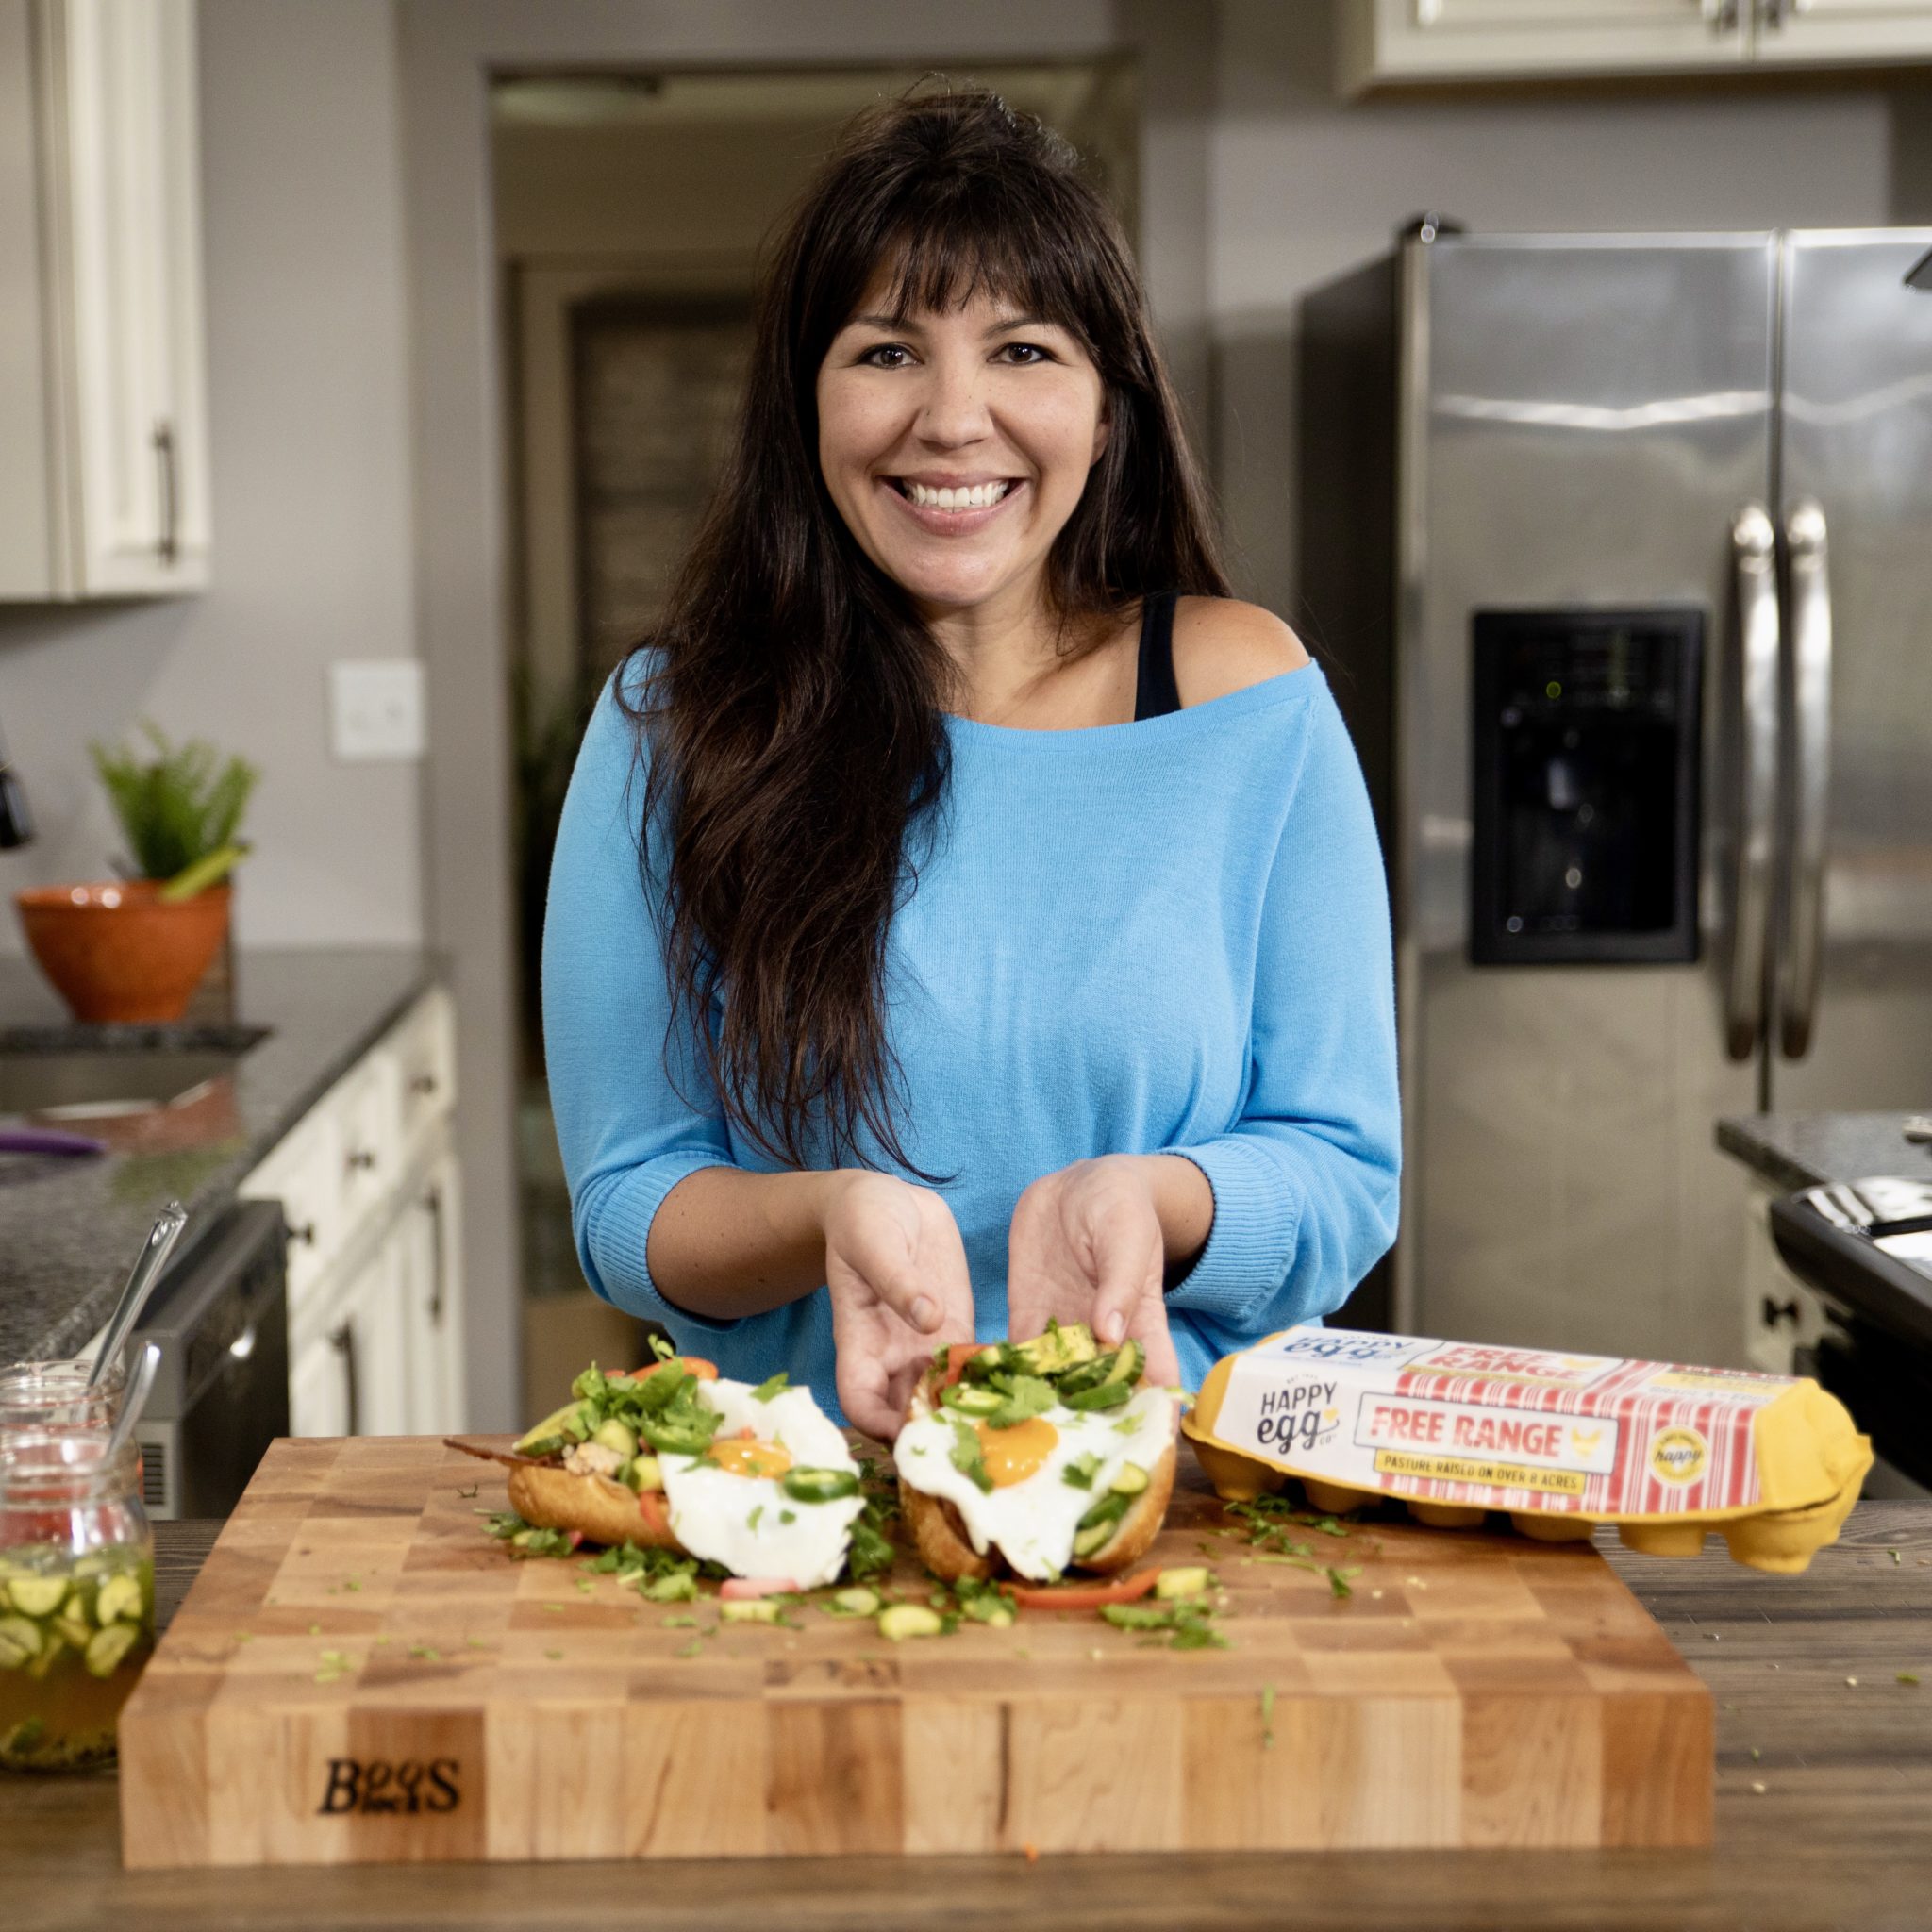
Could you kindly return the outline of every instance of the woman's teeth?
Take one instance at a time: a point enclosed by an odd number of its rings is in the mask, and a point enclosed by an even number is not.
[[[1011,478],[970,487],[933,489],[914,481],[903,481],[900,486],[902,491],[915,506],[943,509],[965,509],[990,507],[1003,498],[1012,486]]]

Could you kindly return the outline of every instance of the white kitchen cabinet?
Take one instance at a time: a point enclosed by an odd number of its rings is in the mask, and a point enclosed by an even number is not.
[[[1932,0],[1757,0],[1752,58],[1769,65],[1788,67],[1884,64],[1932,59]]]
[[[455,1047],[453,1008],[445,990],[431,988],[312,1107],[241,1184],[242,1197],[279,1199],[290,1228],[288,1266],[291,1429],[297,1435],[450,1433],[463,1427],[463,1286],[459,1240],[461,1174],[450,1143]]]
[[[458,1430],[463,1426],[459,1174],[453,1153],[441,1150],[404,1207],[400,1254],[401,1291],[405,1313],[408,1384],[407,1430],[416,1434],[442,1434]]]
[[[194,0],[0,0],[0,428],[10,456],[0,490],[0,598],[42,600],[168,593],[200,589],[208,582],[209,494],[202,280]]]
[[[1932,58],[1932,0],[1338,0],[1338,76],[1343,92],[1354,94],[1375,87],[1467,81],[1744,71],[1757,67],[1858,65],[1918,61]]]
[[[404,1291],[407,1224],[399,1217],[375,1249],[341,1281],[320,1327],[300,1345],[291,1367],[291,1426],[295,1435],[407,1434],[410,1429],[408,1367],[408,1306]]]
[[[1703,70],[1740,62],[1747,43],[1747,0],[1736,7],[1714,0],[1342,0],[1338,44],[1342,88],[1351,93],[1374,85],[1474,79]]]

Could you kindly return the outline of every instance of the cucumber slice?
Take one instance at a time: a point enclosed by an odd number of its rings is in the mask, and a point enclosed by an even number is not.
[[[142,1607],[142,1593],[140,1580],[132,1574],[121,1573],[107,1578],[102,1584],[97,1594],[94,1608],[95,1620],[104,1626],[122,1619],[139,1621]]]
[[[139,1637],[138,1629],[126,1624],[116,1624],[96,1632],[86,1645],[84,1660],[89,1674],[100,1679],[111,1675],[124,1660]]]
[[[67,1578],[29,1575],[16,1575],[10,1580],[9,1591],[14,1607],[25,1616],[40,1617],[52,1615],[65,1600],[70,1587]]]
[[[1144,1368],[1145,1357],[1143,1349],[1138,1341],[1130,1339],[1122,1344],[1104,1380],[1104,1386],[1124,1383],[1130,1388],[1140,1380]]]
[[[1150,1479],[1147,1470],[1135,1463],[1127,1462],[1123,1464],[1109,1485],[1111,1493],[1131,1497],[1140,1494],[1148,1488]]]
[[[858,1478],[848,1469],[789,1469],[778,1479],[778,1485],[794,1503],[842,1503],[847,1497],[858,1494]]]
[[[1110,1540],[1115,1532],[1115,1520],[1109,1519],[1077,1531],[1073,1543],[1073,1555],[1076,1557],[1084,1557],[1093,1555]]]
[[[895,1642],[908,1639],[938,1636],[944,1630],[941,1619],[934,1610],[923,1605],[896,1604],[881,1611],[878,1617],[878,1628],[881,1636]]]
[[[660,1491],[664,1488],[660,1463],[656,1457],[640,1454],[629,1463],[623,1474],[623,1480],[635,1492]]]
[[[590,1440],[628,1460],[637,1455],[638,1440],[634,1431],[622,1422],[612,1419],[598,1425],[593,1431]]]
[[[35,1624],[21,1616],[9,1615],[0,1618],[0,1668],[14,1669],[28,1663],[40,1653],[42,1645],[42,1633]]]
[[[1093,1411],[1108,1409],[1125,1405],[1131,1398],[1133,1391],[1130,1385],[1123,1381],[1114,1381],[1070,1392],[1062,1392],[1061,1401],[1066,1407],[1078,1411]]]
[[[94,1632],[80,1607],[76,1604],[52,1621],[52,1626],[63,1641],[77,1650],[86,1650]]]
[[[1117,1491],[1112,1491],[1092,1506],[1079,1520],[1077,1527],[1084,1530],[1097,1525],[1109,1524],[1118,1521],[1126,1513],[1129,1504],[1129,1496]]]
[[[718,1605],[721,1621],[731,1624],[749,1623],[774,1624],[780,1622],[784,1606],[776,1596],[744,1600],[724,1601]]]

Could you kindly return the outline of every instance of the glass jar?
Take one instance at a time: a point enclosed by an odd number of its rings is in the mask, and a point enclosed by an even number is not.
[[[95,1388],[87,1386],[92,1364],[91,1357],[22,1363],[0,1368],[0,1435],[50,1428],[107,1429],[112,1424],[125,1382],[125,1367],[119,1362],[111,1366]]]
[[[113,1758],[117,1717],[154,1644],[153,1541],[140,1491],[138,1459],[131,1442],[110,1456],[104,1429],[29,1429],[0,1436],[0,1766],[16,1770],[84,1769]]]

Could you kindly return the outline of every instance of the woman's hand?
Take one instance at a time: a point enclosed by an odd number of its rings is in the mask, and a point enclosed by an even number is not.
[[[855,1169],[836,1188],[824,1211],[825,1279],[831,1299],[838,1400],[854,1427],[888,1442],[898,1433],[914,1388],[939,1344],[974,1339],[974,1306],[963,1242],[950,1209],[938,1192],[880,1174]]]
[[[1132,1336],[1146,1349],[1146,1374],[1157,1383],[1177,1384],[1181,1376],[1167,1321],[1163,1292],[1167,1243],[1147,1156],[1107,1156],[1081,1161],[1035,1180],[1019,1198],[1008,1230],[1008,1333],[1018,1341],[1041,1333],[1050,1322],[1088,1324],[1104,1349]]]

